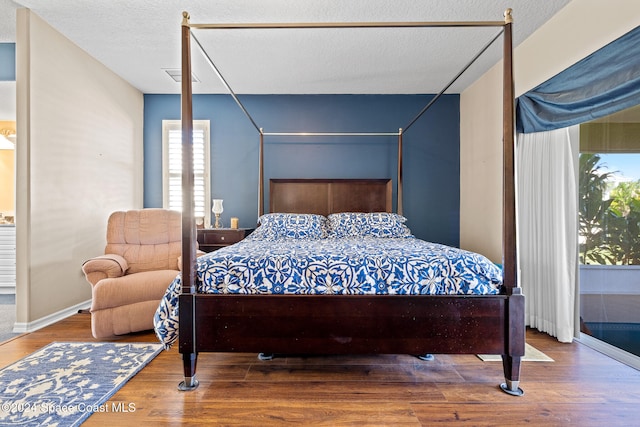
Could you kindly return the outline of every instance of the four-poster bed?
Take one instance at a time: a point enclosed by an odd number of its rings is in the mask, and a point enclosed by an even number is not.
[[[183,247],[182,272],[174,298],[179,306],[179,350],[183,357],[184,380],[179,387],[185,391],[198,386],[195,376],[198,352],[245,352],[299,354],[403,353],[412,354],[438,353],[449,354],[502,354],[505,383],[500,386],[506,393],[520,395],[520,361],[524,353],[524,300],[516,281],[515,211],[513,156],[514,136],[511,15],[509,9],[505,14],[505,21],[465,23],[442,22],[311,24],[190,24],[185,12],[182,27],[183,59],[182,76],[191,75],[190,42],[192,38],[202,48],[190,28],[311,28],[477,26],[501,27],[504,39],[503,138],[504,175],[503,262],[502,271],[479,255],[470,253],[474,259],[468,263],[476,270],[468,283],[457,278],[468,273],[457,271],[443,280],[459,287],[450,294],[446,291],[427,296],[424,286],[416,295],[405,294],[402,290],[370,289],[363,294],[282,294],[280,285],[276,293],[248,290],[249,286],[262,286],[266,282],[254,283],[254,279],[242,284],[228,268],[223,274],[226,278],[217,277],[207,264],[223,269],[240,255],[222,251],[219,259],[196,260],[196,241],[193,208],[193,172],[191,145],[193,113],[191,79],[182,79],[183,160]],[[260,135],[258,213],[263,224],[252,235],[251,242],[237,244],[245,248],[259,243],[260,238],[285,243],[270,233],[281,233],[282,224],[293,224],[298,239],[301,224],[313,224],[303,233],[305,241],[310,233],[333,233],[347,222],[346,234],[365,223],[366,233],[377,234],[364,239],[386,244],[399,241],[422,247],[424,242],[412,238],[402,223],[402,129],[392,135],[398,135],[397,213],[392,213],[391,180],[270,180],[270,210],[275,216],[264,215],[263,146],[265,136],[290,134],[265,132],[259,128],[209,58],[211,65]],[[178,331],[176,319],[170,320],[167,304],[163,301],[156,315],[156,330],[161,340],[169,322],[174,332]],[[199,293],[205,276],[210,287],[222,286],[225,292],[236,286],[236,293],[224,293],[217,288],[211,293]],[[446,253],[448,265],[454,257],[468,256],[453,248],[439,246],[436,250]],[[444,91],[443,89],[405,128],[410,127]],[[329,241],[329,246],[339,246],[344,243],[340,239]],[[384,247],[383,252],[395,253],[401,249]],[[414,287],[417,283],[405,283],[401,286]],[[295,240],[296,252],[302,243]],[[378,295],[384,291],[395,295]],[[354,136],[375,134],[358,133]]]

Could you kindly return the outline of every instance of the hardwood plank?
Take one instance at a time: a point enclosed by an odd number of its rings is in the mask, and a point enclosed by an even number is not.
[[[298,381],[311,381],[315,380],[348,382],[352,381],[417,382],[460,382],[464,381],[452,366],[444,366],[435,364],[422,368],[417,365],[378,365],[371,363],[367,365],[333,365],[323,366],[319,365],[298,367],[289,365],[285,366],[271,365],[254,365],[247,376],[247,380],[276,382],[281,381],[289,381],[294,378]]]
[[[374,404],[391,401],[410,402],[417,401],[446,402],[445,396],[436,384],[413,383],[377,382],[364,382],[356,384],[351,387],[345,387],[344,383],[337,381],[311,381],[307,382],[295,381],[286,382],[282,381],[267,385],[261,382],[237,381],[217,381],[202,385],[199,389],[200,398],[207,401],[216,402],[246,402],[253,403],[259,400],[262,405],[283,401],[324,402],[329,403],[347,400],[354,401],[354,395],[358,395],[357,402],[368,402]],[[135,399],[149,400],[157,398],[159,394],[157,380],[137,380],[135,387],[124,389],[116,396],[122,401],[131,401]],[[170,393],[180,399],[184,394],[176,389],[175,393]],[[161,394],[166,395],[169,391],[162,389]],[[138,390],[144,390],[141,394]]]
[[[536,379],[534,382],[528,381],[523,386],[526,394],[518,400],[527,403],[539,403],[549,402],[567,404],[593,404],[606,403],[615,404],[619,403],[623,404],[636,402],[640,402],[640,395],[637,389],[627,390],[623,388],[614,387],[610,384],[598,383],[594,384],[584,383],[579,384],[566,382],[547,383]],[[463,384],[438,384],[438,389],[442,394],[447,402],[470,403],[482,403],[487,401],[487,396],[491,394],[491,400],[498,404],[510,404],[515,402],[508,394],[499,395],[487,390],[487,384],[473,383],[465,383]],[[490,386],[499,389],[493,382]]]
[[[568,404],[542,403],[494,404],[492,409],[487,405],[458,403],[439,405],[438,411],[434,411],[430,404],[412,404],[413,408],[422,425],[453,424],[460,426],[532,425],[541,426],[566,426],[570,425],[583,427],[622,426],[627,427],[634,424],[640,414],[640,408],[636,405],[631,404],[619,405],[618,412],[612,413],[606,404]]]
[[[420,426],[420,422],[415,416],[411,407],[408,403],[384,402],[373,405],[366,403],[345,401],[328,404],[312,402],[291,402],[285,401],[265,405],[258,401],[251,403],[206,403],[198,405],[198,418],[205,421],[196,425],[235,425],[258,426],[280,426],[284,425],[307,426],[375,426],[389,425],[398,426]],[[166,408],[162,409],[158,408],[148,414],[148,422],[162,423],[183,415],[181,411],[175,412]]]
[[[199,389],[189,392],[178,391],[177,385],[182,379],[182,361],[176,347],[163,352],[119,390],[107,403],[110,411],[92,415],[82,426],[144,425],[265,425],[345,426],[392,425],[424,426],[439,425],[540,425],[621,426],[635,425],[640,416],[640,372],[578,343],[562,344],[545,334],[528,330],[527,341],[553,358],[556,362],[523,362],[521,387],[526,391],[523,397],[512,397],[500,391],[498,385],[503,379],[501,362],[483,362],[474,355],[437,355],[433,362],[424,362],[410,355],[358,355],[322,356],[284,355],[267,362],[258,360],[256,353],[204,353],[199,355],[198,364]],[[95,341],[91,335],[89,314],[77,314],[46,328],[0,343],[0,365],[5,366],[54,341]],[[151,331],[118,337],[119,342],[158,342]]]

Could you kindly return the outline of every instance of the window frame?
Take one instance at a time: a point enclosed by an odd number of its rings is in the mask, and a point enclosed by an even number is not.
[[[211,202],[210,143],[210,120],[193,120],[193,133],[195,138],[198,132],[202,132],[203,136],[203,148],[202,152],[204,169],[202,174],[198,174],[194,172],[194,192],[197,187],[197,183],[200,175],[202,176],[204,192],[202,210],[202,215],[198,209],[198,198],[194,193],[194,213],[196,220],[203,217],[204,226],[210,225],[211,212],[210,210]],[[182,124],[180,120],[162,120],[162,174],[163,208],[167,209],[171,209],[170,198],[170,188],[169,184],[172,177],[181,176],[182,168],[182,164],[180,160],[180,174],[174,173],[172,174],[169,168],[170,164],[170,154],[169,152],[171,143],[170,136],[173,132],[179,132],[181,141]],[[194,168],[198,162],[194,158]],[[198,155],[194,149],[194,157]]]

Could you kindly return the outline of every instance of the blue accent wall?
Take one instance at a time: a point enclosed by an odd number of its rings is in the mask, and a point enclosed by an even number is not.
[[[0,81],[16,81],[16,62],[15,43],[0,43]]]
[[[423,239],[455,246],[459,244],[459,95],[445,95],[424,114],[403,136],[404,214],[408,219],[407,224],[416,236]],[[239,97],[257,124],[267,132],[394,132],[407,125],[434,95],[244,95]],[[211,179],[212,197],[224,199],[226,221],[231,216],[240,217],[240,227],[255,227],[257,218],[259,134],[229,95],[194,95],[193,110],[195,120],[211,120]],[[284,137],[266,136],[265,141],[265,197],[268,197],[268,179],[273,178],[392,178],[394,183],[394,204],[397,169],[397,137]],[[162,207],[162,119],[180,120],[180,96],[146,94],[145,98],[144,131],[144,207]]]

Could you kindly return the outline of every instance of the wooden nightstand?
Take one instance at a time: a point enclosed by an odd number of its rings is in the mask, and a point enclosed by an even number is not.
[[[238,242],[248,236],[254,229],[244,228],[235,229],[227,228],[209,228],[205,229],[197,229],[197,238],[199,249],[205,252],[211,252]]]

